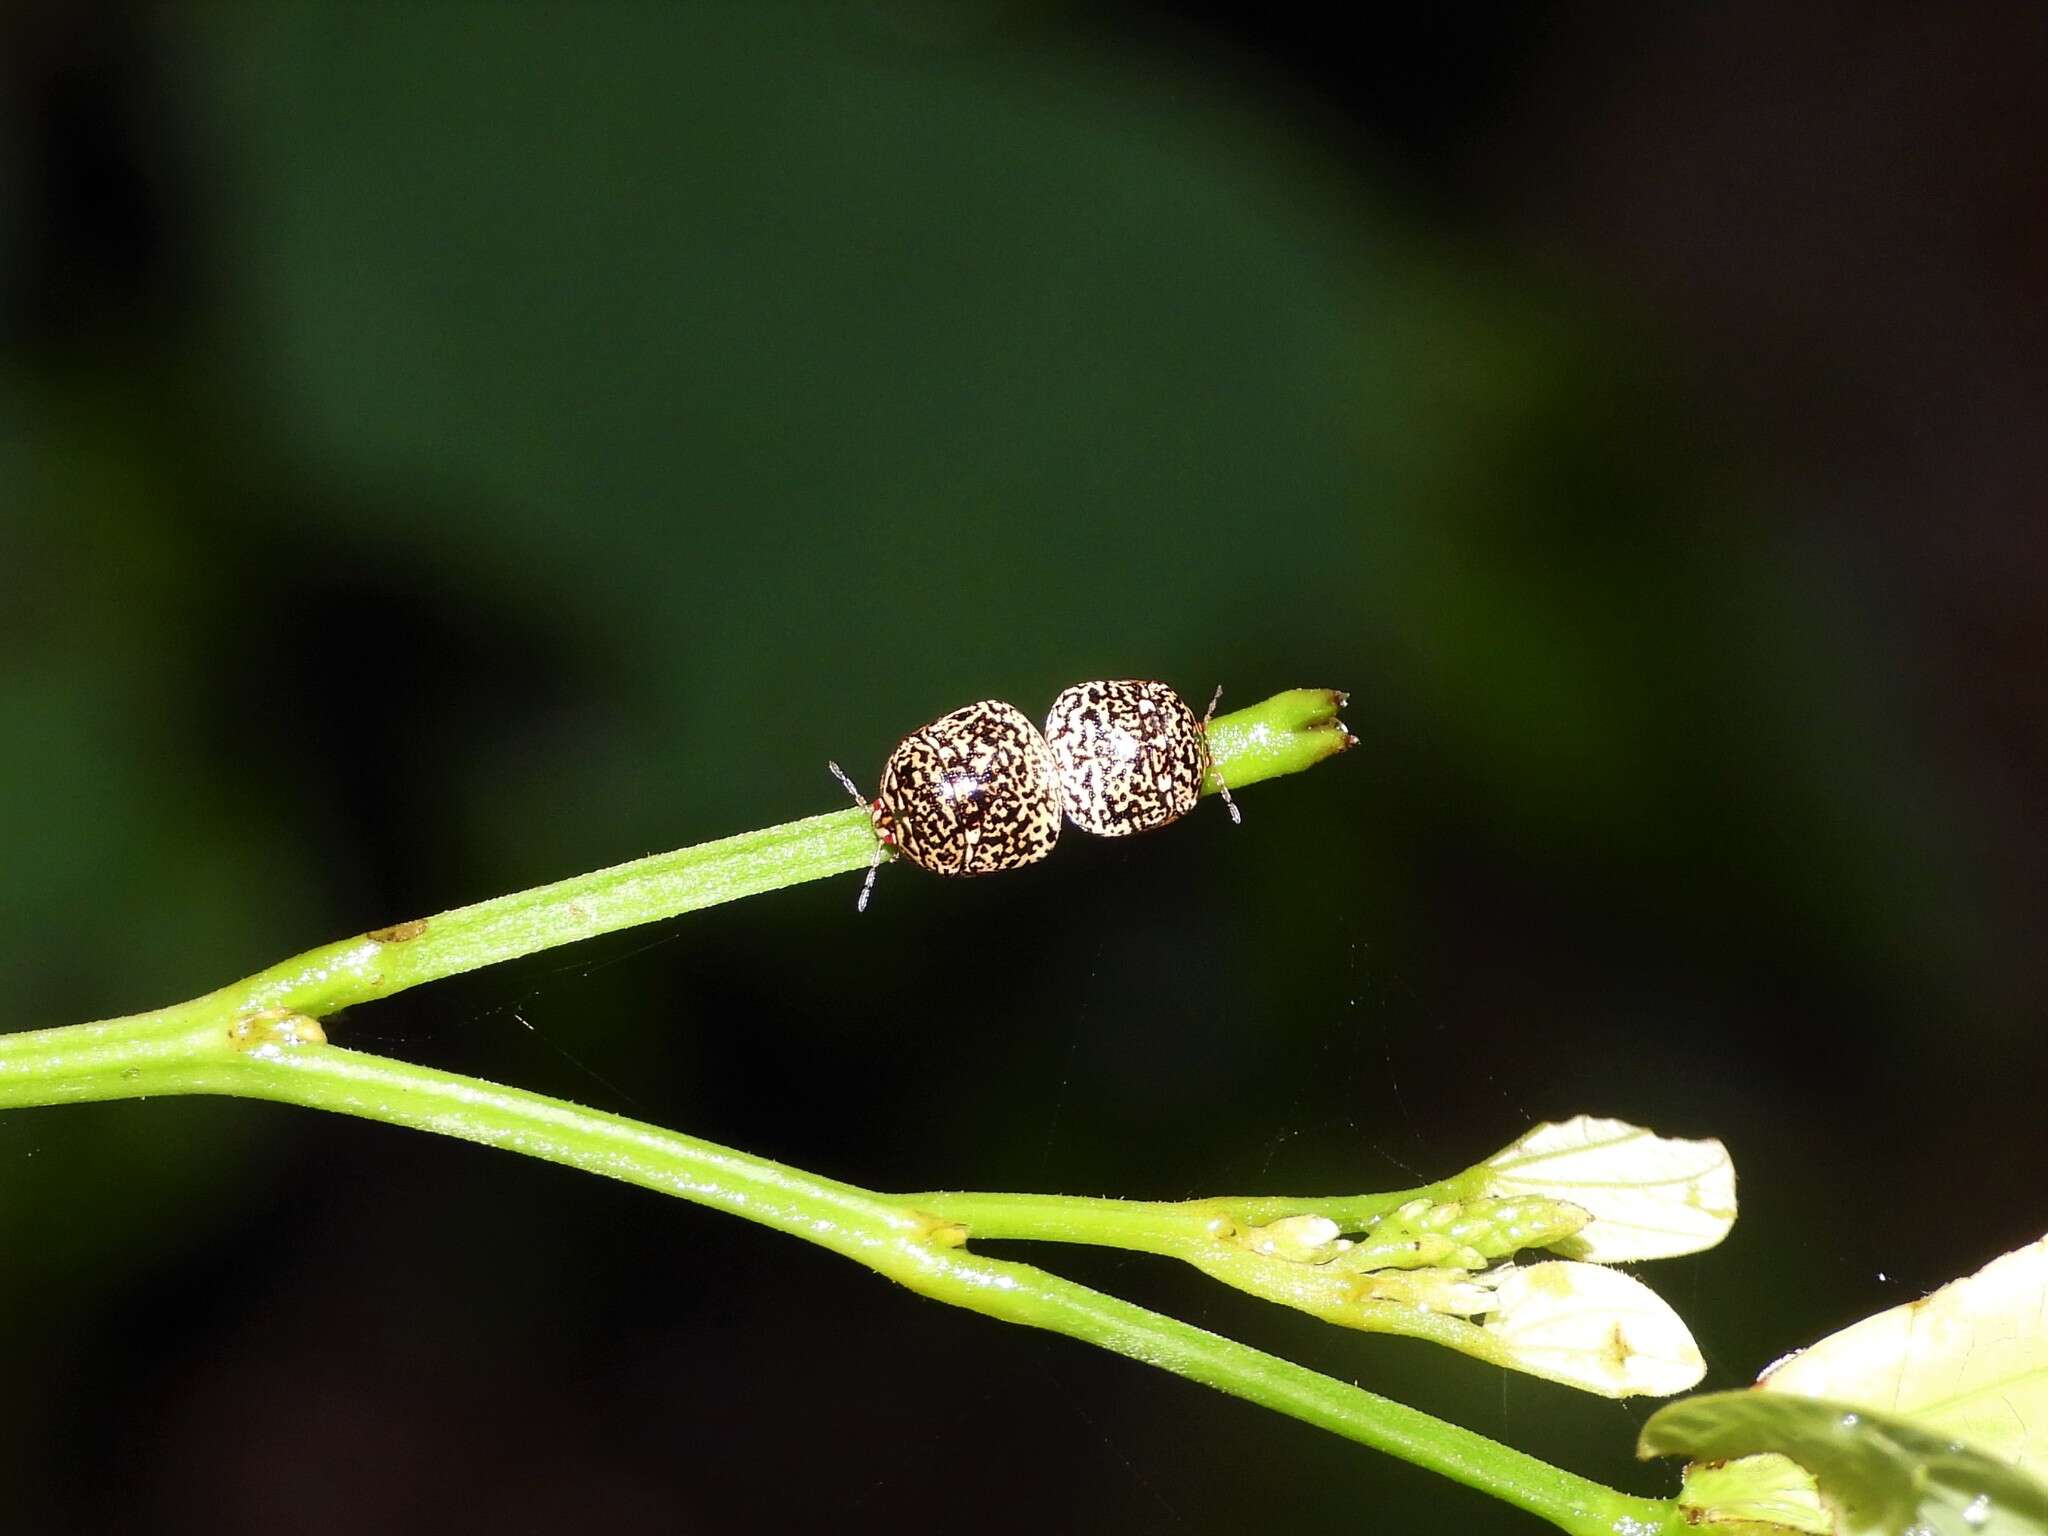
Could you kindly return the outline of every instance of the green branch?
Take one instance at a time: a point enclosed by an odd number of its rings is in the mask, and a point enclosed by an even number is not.
[[[1488,1493],[1577,1535],[1676,1531],[1682,1522],[1672,1501],[1638,1499],[1572,1475],[1480,1435],[1256,1350],[1023,1265],[966,1251],[969,1234],[1105,1242],[1112,1222],[1128,1248],[1134,1230],[1168,1253],[1206,1219],[1265,1221],[1333,1203],[1264,1198],[1224,1202],[1206,1215],[1198,1207],[987,1194],[890,1198],[697,1139],[554,1099],[328,1045],[319,1018],[428,981],[753,894],[864,868],[876,846],[866,812],[852,808],[650,857],[328,944],[191,1002],[115,1020],[0,1036],[0,1108],[202,1092],[298,1104],[495,1146],[709,1206],[831,1249],[936,1300],[1090,1342],[1296,1417]],[[1341,694],[1297,689],[1211,723],[1214,769],[1233,789],[1306,768],[1355,742],[1337,719]],[[1361,1217],[1413,1198],[1413,1192],[1352,1202]]]
[[[1038,1240],[1124,1248],[1183,1258],[1213,1247],[1220,1229],[1260,1226],[1289,1216],[1312,1215],[1330,1217],[1346,1230],[1358,1230],[1413,1200],[1448,1201],[1464,1198],[1478,1181],[1469,1174],[1408,1190],[1356,1196],[1320,1197],[1259,1196],[1215,1197],[1180,1202],[1152,1202],[1106,1197],[1077,1197],[1031,1194],[936,1191],[903,1197],[962,1225],[977,1239]]]
[[[421,984],[550,948],[782,888],[864,869],[875,855],[875,837],[864,809],[850,808],[651,856],[330,943],[271,967],[222,994],[242,1009],[281,1008],[318,1018]],[[1233,789],[1303,770],[1355,743],[1336,716],[1345,696],[1330,689],[1290,690],[1211,722],[1213,764]]]
[[[801,883],[865,869],[875,853],[875,838],[866,812],[851,808],[651,856],[328,944],[259,973],[238,987],[238,1001],[248,1007],[281,1007],[317,1018],[428,982],[566,944]]]
[[[1273,1356],[1027,1266],[966,1251],[966,1230],[943,1214],[671,1131],[519,1090],[327,1045],[316,1022],[291,1012],[236,1015],[203,1001],[135,1019],[0,1037],[0,1108],[98,1098],[206,1093],[265,1099],[356,1116],[515,1151],[722,1210],[838,1252],[923,1295],[996,1318],[1069,1335],[1285,1413],[1478,1489],[1577,1535],[1678,1530],[1675,1504],[1635,1498],[1563,1471],[1471,1431]]]

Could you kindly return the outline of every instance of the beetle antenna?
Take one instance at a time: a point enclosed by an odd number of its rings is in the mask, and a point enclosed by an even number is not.
[[[1215,766],[1212,758],[1211,771],[1215,776],[1219,791],[1234,825],[1242,825],[1242,815],[1233,798],[1220,769]],[[1206,734],[1223,691],[1223,686],[1219,682],[1202,720],[1202,728]]]
[[[836,761],[828,760],[827,766],[829,770],[856,803],[866,808],[867,801],[851,778]]]
[[[879,866],[882,861],[882,846],[878,838],[874,853],[868,866],[864,880],[856,902],[856,913],[865,913],[877,877]]]
[[[879,835],[876,840],[875,850],[867,869],[865,878],[856,902],[856,913],[865,913],[876,880],[883,853],[883,845]],[[868,809],[868,802],[850,777],[836,761],[828,760],[827,767],[857,804],[864,809]]]

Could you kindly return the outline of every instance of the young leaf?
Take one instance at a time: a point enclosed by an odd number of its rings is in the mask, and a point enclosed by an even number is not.
[[[1667,1396],[1694,1386],[1705,1373],[1705,1363],[1683,1320],[1656,1293],[1626,1274],[1591,1264],[1556,1261],[1499,1269],[1477,1279],[1492,1280],[1496,1307],[1483,1326],[1502,1352],[1503,1362],[1526,1372],[1613,1398],[1640,1395]]]
[[[1764,1391],[1879,1408],[1937,1434],[1962,1440],[1990,1455],[2038,1473],[2048,1462],[2048,1265],[2048,1237],[2014,1251],[1920,1299],[1883,1311],[1836,1333],[1768,1370],[1759,1384]]]
[[[1484,1194],[1506,1197],[1533,1195],[1575,1204],[1592,1214],[1588,1225],[1553,1249],[1568,1257],[1603,1263],[1628,1262],[1681,1255],[1712,1247],[1724,1238],[1736,1216],[1735,1176],[1731,1160],[1719,1140],[1691,1141],[1667,1138],[1618,1120],[1579,1116],[1565,1122],[1540,1124],[1476,1170]]]
[[[1557,1260],[1528,1266],[1505,1265],[1475,1274],[1457,1269],[1383,1270],[1357,1275],[1336,1262],[1301,1262],[1222,1245],[1188,1258],[1212,1277],[1263,1298],[1304,1311],[1340,1326],[1421,1337],[1483,1360],[1605,1396],[1672,1395],[1696,1384],[1705,1367],[1686,1325],[1656,1293],[1624,1273],[1592,1265]]]
[[[1803,1533],[1807,1536],[1832,1536],[1835,1521],[1822,1502],[1813,1475],[1783,1455],[1768,1453],[1715,1462],[1692,1462],[1686,1467],[1679,1502],[1693,1527],[1720,1536],[1780,1536],[1784,1533]]]
[[[1823,1500],[1835,1516],[1837,1536],[2048,1536],[2048,1490],[2025,1473],[1947,1438],[1890,1416],[1816,1399],[1743,1391],[1701,1395],[1662,1408],[1645,1423],[1638,1442],[1639,1456],[1686,1455],[1711,1461],[1773,1451],[1790,1457],[1814,1475]]]

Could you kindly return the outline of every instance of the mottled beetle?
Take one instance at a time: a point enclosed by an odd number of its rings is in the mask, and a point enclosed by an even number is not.
[[[971,876],[1024,867],[1052,852],[1064,818],[1094,835],[1121,836],[1166,825],[1192,809],[1213,769],[1206,724],[1168,684],[1143,680],[1106,680],[1075,685],[1056,698],[1043,735],[1013,706],[989,699],[946,714],[902,738],[884,764],[875,798],[869,803],[836,762],[830,770],[872,817],[878,844],[857,904],[864,911],[885,847],[936,875]],[[1233,821],[1240,814],[1223,789]]]

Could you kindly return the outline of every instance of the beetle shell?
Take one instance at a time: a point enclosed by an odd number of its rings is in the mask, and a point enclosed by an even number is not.
[[[878,836],[914,864],[939,875],[969,876],[1000,872],[1033,863],[1051,853],[1061,828],[1061,807],[1051,750],[1033,723],[1012,705],[984,700],[943,716],[903,738],[884,763],[872,812]]]
[[[1057,782],[1065,815],[1084,831],[1103,836],[1122,836],[1167,825],[1196,805],[1211,761],[1206,729],[1189,705],[1167,683],[1139,680],[1085,682],[1064,690],[1053,703],[1044,732],[1057,767]]]

